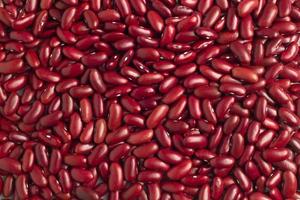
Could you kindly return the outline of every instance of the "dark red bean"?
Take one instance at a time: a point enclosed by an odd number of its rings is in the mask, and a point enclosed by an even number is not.
[[[181,162],[172,168],[168,171],[167,176],[172,180],[178,180],[182,178],[189,173],[190,170],[192,166],[192,164],[190,160],[185,160]]]
[[[112,163],[109,170],[110,170],[109,181],[109,187],[110,191],[116,191],[120,189],[121,189],[123,180],[123,174],[121,166],[117,163]]]
[[[76,13],[76,9],[75,7],[71,7],[67,9],[63,12],[63,13],[61,21],[61,26],[62,28],[67,30],[68,29],[71,27],[72,23],[74,20],[74,18]]]
[[[136,56],[141,59],[143,60],[150,61],[158,61],[160,56],[159,52],[156,49],[152,48],[141,48],[136,52]]]
[[[153,142],[149,142],[151,143],[148,143],[141,145],[134,150],[133,153],[136,157],[141,158],[147,158],[154,154],[158,151],[159,148],[157,144]],[[148,149],[147,150],[147,151],[144,150]]]
[[[146,168],[154,170],[165,171],[169,170],[170,166],[166,163],[156,158],[149,158],[145,160],[144,165]]]
[[[103,52],[98,52],[98,53],[87,55],[86,55],[82,57],[81,58],[81,62],[85,65],[89,67],[94,67],[98,65],[100,65],[106,61],[107,59],[107,54]]]
[[[230,49],[233,53],[239,60],[242,64],[249,64],[251,59],[250,55],[247,51],[244,45],[241,43],[237,41],[230,43]]]
[[[162,31],[164,27],[164,22],[160,15],[156,12],[152,10],[149,10],[147,14],[147,18],[149,22],[153,29],[157,32],[162,32]]]
[[[107,125],[109,129],[113,130],[119,128],[121,124],[121,119],[122,109],[120,105],[118,104],[111,104],[110,108],[109,109],[109,116],[108,123]]]
[[[139,197],[142,191],[142,185],[140,183],[136,183],[134,184],[125,191],[122,194],[122,198],[125,199],[131,199],[137,197]]]
[[[108,134],[107,135],[105,139],[106,143],[109,144],[113,144],[123,141],[123,140],[128,138],[129,134],[129,132],[128,127],[124,126]]]
[[[271,86],[269,90],[269,94],[274,98],[274,100],[282,104],[285,103],[287,103],[290,99],[290,98],[286,92],[285,93],[284,89],[276,85],[272,86]]]
[[[197,64],[203,64],[215,57],[219,55],[220,51],[220,47],[216,46],[211,46],[206,48],[205,47],[204,53],[203,51],[200,55],[199,53],[198,56],[196,60]]]
[[[0,169],[6,172],[14,174],[19,174],[21,171],[21,162],[20,164],[17,160],[7,157],[5,158],[1,158],[0,161]]]
[[[15,59],[8,61],[0,62],[0,73],[7,74],[13,73],[17,73],[21,71],[23,67],[24,63],[22,59]]]
[[[296,126],[299,122],[299,120],[300,120],[298,116],[290,110],[286,108],[280,108],[278,112],[279,116],[280,119],[286,123],[292,126]]]
[[[171,139],[169,134],[166,130],[162,125],[159,125],[155,130],[155,136],[159,143],[164,147],[170,147],[171,145]]]
[[[220,16],[221,14],[221,9],[217,6],[212,6],[205,15],[203,20],[202,23],[204,27],[212,27],[216,22]]]
[[[266,195],[260,192],[255,192],[251,193],[251,194],[249,198],[249,200],[254,200],[258,198],[264,200],[271,200],[271,198],[270,198]]]
[[[236,31],[238,28],[239,21],[236,10],[235,11],[235,7],[231,6],[233,7],[230,7],[227,13],[226,20],[226,25],[229,31]]]
[[[162,177],[160,172],[152,171],[143,171],[139,173],[138,178],[139,181],[147,182],[151,183],[152,182],[159,182]]]
[[[244,191],[248,191],[250,190],[252,185],[251,184],[250,180],[249,179],[246,175],[240,168],[236,168],[233,173],[234,173],[234,174],[238,181],[240,186]]]
[[[210,163],[213,167],[214,166],[218,168],[222,168],[224,167],[228,168],[232,166],[233,166],[233,165],[235,161],[233,157],[229,156],[218,156],[220,157],[216,157],[211,160],[210,159]]]
[[[21,175],[17,177],[16,182],[16,192],[19,198],[24,199],[28,198],[29,193],[28,190],[28,186],[27,177],[25,175]]]
[[[89,1],[65,0],[55,2],[47,0],[38,1],[34,0],[20,1],[5,0],[0,2],[0,84],[0,141],[0,190],[5,198],[24,199],[148,199],[152,200],[167,199],[184,200],[195,199],[299,199],[297,166],[299,162],[300,142],[298,128],[300,114],[298,57],[299,2],[290,0],[241,0],[237,1],[219,0],[155,0],[148,2],[144,0],[93,0]]]
[[[237,9],[238,11],[238,13],[240,17],[244,17],[248,15],[258,7],[258,2],[260,1],[256,0],[245,0],[240,3],[239,4]]]
[[[80,186],[76,188],[75,193],[78,198],[81,199],[95,200],[99,199],[99,198],[98,194],[94,191],[87,187],[84,187]]]
[[[156,107],[153,111],[148,118],[146,122],[147,127],[149,128],[153,128],[157,126],[164,117],[165,116],[167,115],[169,108],[167,105],[163,105]]]
[[[236,78],[247,82],[254,83],[258,81],[258,77],[256,73],[252,70],[248,68],[236,67],[232,69],[232,76]]]
[[[278,13],[278,9],[276,5],[273,3],[271,2],[266,4],[262,12],[262,15],[259,17],[258,24],[261,27],[270,27],[275,19]]]
[[[183,31],[187,31],[194,27],[198,22],[198,20],[197,16],[193,15],[190,16],[180,21],[177,25],[177,29],[179,32]]]
[[[290,171],[287,171],[283,173],[283,189],[282,193],[284,197],[292,197],[295,193],[297,189],[297,182],[296,177],[294,173]]]
[[[34,162],[34,152],[30,149],[26,149],[24,152],[22,159],[22,170],[25,172],[30,172],[32,170]]]

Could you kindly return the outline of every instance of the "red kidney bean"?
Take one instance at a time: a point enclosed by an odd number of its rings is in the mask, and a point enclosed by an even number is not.
[[[181,162],[172,168],[168,171],[167,176],[172,180],[178,180],[182,178],[186,175],[187,175],[190,170],[192,166],[192,164],[190,160],[185,160]]]
[[[135,183],[137,184],[134,184],[125,191],[122,194],[122,198],[125,199],[131,199],[136,197],[140,197],[140,193],[142,192],[142,185],[139,183]]]
[[[264,200],[271,200],[271,198],[270,198],[266,195],[260,192],[255,192],[251,193],[251,194],[249,198],[249,200],[253,200],[258,198]]]
[[[276,5],[273,3],[271,2],[266,4],[262,12],[262,14],[259,18],[258,25],[261,27],[270,27],[273,22],[275,19],[278,13],[278,9]]]
[[[285,103],[287,103],[290,99],[290,98],[287,93],[283,90],[284,89],[276,85],[272,86],[271,86],[269,90],[269,94],[274,98],[274,100],[282,104]]]
[[[7,74],[20,72],[22,69],[24,65],[24,63],[22,59],[15,59],[8,61],[0,62],[0,73]]]
[[[158,147],[159,148],[157,144],[153,142],[149,142],[151,143],[148,143],[141,145],[134,150],[133,153],[136,157],[141,158],[147,158],[154,154],[158,151]],[[149,151],[145,151],[146,148]]]
[[[181,154],[175,151],[168,149],[163,149],[158,152],[158,157],[164,161],[171,164],[177,164],[182,161],[183,157]]]
[[[238,41],[237,41],[230,43],[230,49],[233,53],[239,60],[242,64],[249,64],[251,58],[244,45]]]
[[[89,164],[91,165],[95,165],[100,164],[103,160],[104,156],[107,154],[107,150],[108,150],[106,145],[103,145],[101,144],[99,145],[93,149],[88,157],[88,159],[87,159]]]
[[[162,189],[168,192],[173,193],[181,192],[185,189],[184,185],[181,184],[176,182],[163,182],[162,185]]]
[[[122,109],[120,105],[118,104],[111,104],[110,108],[109,109],[109,117],[108,121],[107,126],[110,130],[113,130],[119,128],[121,124],[121,119]]]
[[[163,28],[164,28],[164,24],[163,20],[160,15],[156,12],[152,10],[151,10],[147,12],[147,18],[152,28],[157,32],[162,32]]]
[[[26,149],[24,152],[22,159],[22,170],[25,172],[30,172],[32,170],[34,162],[34,152],[30,149]]]
[[[42,169],[36,165],[34,165],[32,171],[30,172],[30,176],[32,180],[37,186],[44,187],[48,184],[48,181],[44,175]]]
[[[80,155],[66,155],[64,158],[64,163],[71,166],[80,167],[85,167],[86,165],[87,160],[86,159],[84,156]]]
[[[14,174],[18,174],[21,173],[21,162],[20,164],[17,160],[7,157],[3,158],[1,158],[0,161],[0,169],[6,172]]]
[[[299,121],[299,117],[294,113],[290,110],[286,108],[280,108],[278,112],[279,116],[279,118],[288,124],[292,126],[296,126],[297,125]]]
[[[199,64],[203,64],[208,60],[210,60],[215,57],[219,55],[220,53],[220,47],[216,46],[211,46],[204,49],[205,51],[201,53],[203,54],[198,54],[198,56],[196,60],[196,63]]]
[[[187,100],[185,96],[182,96],[174,105],[169,111],[168,117],[171,119],[178,119],[181,115],[182,114],[187,103]]]
[[[212,6],[205,15],[203,19],[202,23],[204,27],[212,27],[216,22],[220,16],[221,13],[221,9],[217,6]]]
[[[138,178],[139,181],[147,182],[151,183],[152,182],[159,182],[161,178],[162,178],[161,173],[154,171],[143,171],[139,173]]]
[[[232,136],[232,140],[231,155],[236,158],[239,158],[242,154],[244,151],[244,139],[242,135],[237,133]]]
[[[282,53],[280,58],[283,62],[287,62],[291,61],[295,58],[298,53],[299,49],[295,42],[291,43],[288,47],[287,50]]]
[[[93,11],[87,10],[83,12],[83,14],[88,27],[91,29],[96,29],[98,27],[99,23],[98,17],[97,16]]]
[[[171,17],[172,15],[171,10],[164,4],[168,4],[168,2],[163,2],[155,0],[153,1],[152,2],[152,7],[163,17],[168,18],[166,17]]]
[[[227,13],[226,20],[226,25],[229,31],[236,31],[238,27],[239,21],[235,8],[233,6],[229,8]]]
[[[81,58],[81,62],[85,65],[90,67],[94,67],[98,65],[100,65],[106,61],[107,59],[107,54],[103,52],[98,52],[98,53],[86,55],[82,57]]]
[[[111,153],[109,154],[109,158],[111,161],[115,161],[119,160],[124,157],[127,156],[128,153],[130,149],[130,146],[127,144],[121,144],[117,146],[111,151]]]
[[[169,108],[167,105],[163,105],[156,107],[153,111],[149,116],[146,122],[147,127],[150,128],[155,128],[166,115],[167,115]]]
[[[215,177],[213,180],[211,190],[211,195],[213,199],[217,199],[221,197],[222,195],[223,190],[224,192],[224,185],[223,180],[219,177]]]
[[[159,143],[164,147],[170,147],[171,145],[171,139],[169,134],[162,125],[159,125],[155,130],[155,136]]]
[[[174,14],[179,16],[192,14],[193,10],[187,7],[182,5],[177,5],[179,6],[175,6],[172,11],[174,12]]]
[[[213,108],[210,100],[206,99],[204,99],[202,103],[202,108],[203,114],[207,121],[213,124],[216,124],[217,120],[215,112]]]
[[[117,190],[121,189],[123,180],[123,174],[121,166],[117,163],[112,163],[110,167],[109,184],[109,190],[112,191],[117,191]]]
[[[296,192],[297,186],[297,182],[295,174],[294,175],[291,171],[287,171],[283,173],[283,181],[284,185],[283,186],[283,190],[282,192],[284,197],[292,197],[295,192]]]
[[[143,16],[147,11],[147,10],[146,6],[144,2],[139,0],[130,0],[131,5],[135,11],[135,12],[141,16]]]
[[[131,134],[127,140],[128,143],[134,145],[138,145],[143,143],[150,142],[153,136],[153,130],[151,129],[147,129],[139,132],[131,133]]]
[[[36,144],[38,145],[35,145],[35,156],[37,160],[37,162],[40,166],[45,167],[47,167],[49,163],[48,154],[47,150],[45,145],[40,144]]]
[[[61,26],[62,28],[68,30],[66,29],[70,29],[76,13],[76,9],[75,7],[71,7],[67,9],[63,12],[61,20]]]
[[[72,183],[70,178],[71,178],[67,170],[63,169],[62,168],[59,172],[59,175],[58,173],[60,183],[61,183],[63,193],[64,192],[68,192],[70,191],[72,187]]]
[[[258,81],[258,77],[256,73],[252,70],[248,68],[236,67],[232,69],[232,76],[238,79],[240,79],[247,82],[254,83]]]
[[[143,117],[140,115],[129,114],[125,116],[124,119],[125,123],[128,125],[130,125],[142,128],[145,127],[145,121],[144,117]]]
[[[258,2],[260,1],[257,0],[245,0],[240,3],[239,4],[237,9],[238,11],[239,16],[241,17],[245,17],[255,10],[258,6]]]
[[[300,116],[298,54],[298,38],[297,31],[299,24],[298,1],[280,0],[276,1],[254,0],[231,1],[223,0],[154,0],[149,3],[144,0],[93,0],[89,2],[79,2],[75,0],[63,0],[58,2],[29,0],[25,2],[7,0],[0,3],[0,41],[0,81],[3,85],[0,89],[0,172],[5,179],[3,187],[3,196],[24,199],[73,199],[99,199],[105,196],[110,199],[281,199],[298,199],[296,174],[300,148],[298,126]]]
[[[268,176],[270,175],[272,171],[271,166],[271,165],[262,159],[258,153],[254,154],[254,157],[253,157],[257,164],[257,166],[252,162],[251,161],[252,165],[248,165],[250,171],[251,169],[252,167],[256,172],[259,169],[254,169],[258,167],[262,173]]]
[[[125,138],[126,140],[129,136],[129,132],[128,127],[124,126],[122,127],[121,127],[114,131],[108,134],[107,135],[105,139],[106,143],[109,144],[115,144],[124,140]]]
[[[80,186],[76,188],[75,192],[76,196],[80,199],[84,199],[95,200],[99,199],[99,197],[97,193],[89,188]]]
[[[266,186],[270,188],[274,188],[275,187],[281,182],[282,177],[282,173],[279,171],[275,171],[269,178],[266,183]]]
[[[237,185],[231,185],[227,190],[225,194],[224,199],[234,199],[238,197],[239,191],[240,190]]]
[[[235,169],[234,174],[236,178],[239,182],[240,187],[245,191],[249,191],[250,190],[252,186],[250,181],[249,179],[243,172],[240,168],[236,168],[238,169]]]
[[[292,33],[296,31],[297,29],[296,25],[292,22],[288,22],[282,21],[283,22],[279,22],[273,23],[275,24],[271,27],[276,31],[277,31],[281,33]]]
[[[94,135],[93,139],[96,144],[98,144],[102,143],[105,139],[105,137],[107,133],[107,126],[105,120],[101,119],[97,120],[95,124]]]
[[[79,182],[86,182],[91,181],[92,178],[93,180],[93,175],[91,171],[86,169],[80,168],[72,168],[71,173],[71,177],[75,180]]]
[[[213,166],[218,167],[216,168],[221,168],[225,167],[227,168],[232,167],[235,161],[233,160],[235,159],[230,156],[218,156],[220,157],[216,157],[210,160],[210,164]]]
[[[170,166],[166,163],[156,158],[149,158],[144,161],[144,166],[148,169],[163,171],[165,171],[169,170]]]
[[[198,17],[197,19],[196,15],[192,15],[179,21],[177,25],[177,29],[179,32],[191,30],[192,27],[196,26],[196,25],[198,22]]]
[[[174,74],[178,77],[182,77],[187,76],[191,74],[196,71],[197,67],[195,64],[182,64],[184,65],[180,65],[175,71]]]
[[[219,87],[220,91],[224,93],[225,92],[227,92],[233,94],[237,96],[244,96],[246,92],[246,91],[245,87],[240,84],[232,83],[224,83]]]
[[[59,171],[61,167],[62,160],[62,156],[60,152],[61,151],[55,150],[53,150],[50,157],[49,165],[49,169],[50,173],[55,174],[57,174]]]
[[[21,175],[17,177],[16,181],[15,185],[16,183],[16,191],[19,198],[24,199],[28,198],[28,188],[27,188],[28,186],[27,179],[25,175]]]
[[[135,157],[131,156],[129,157],[125,160],[124,167],[124,178],[128,181],[134,181],[132,180],[136,179],[137,175],[137,162]]]
[[[107,10],[103,10],[98,13],[98,17],[101,23],[102,22],[108,22],[119,21],[120,17],[119,11],[118,13],[116,10],[112,9],[105,9]]]

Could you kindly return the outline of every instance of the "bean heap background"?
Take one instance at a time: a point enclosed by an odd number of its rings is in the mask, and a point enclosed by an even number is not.
[[[207,200],[211,199],[240,200],[263,200],[300,199],[298,182],[300,159],[300,135],[298,131],[300,123],[300,77],[299,58],[300,0],[88,0],[22,0],[0,0],[0,175],[0,192],[5,198],[13,195],[13,199],[73,199],[94,200],[107,198],[111,200],[123,199],[154,200]]]

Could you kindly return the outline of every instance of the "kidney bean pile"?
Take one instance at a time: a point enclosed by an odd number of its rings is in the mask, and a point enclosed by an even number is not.
[[[71,199],[94,200],[100,199],[145,200],[220,200],[265,200],[300,199],[300,192],[298,182],[300,174],[300,58],[299,54],[300,12],[300,0],[81,0],[0,0],[0,191],[2,196],[17,199]]]

